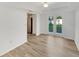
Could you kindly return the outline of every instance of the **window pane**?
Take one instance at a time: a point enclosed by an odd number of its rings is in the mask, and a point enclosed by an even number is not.
[[[49,17],[49,32],[53,32],[53,26],[54,22],[53,21],[53,17]]]
[[[62,33],[62,19],[57,19],[56,22],[56,32],[58,33]],[[56,17],[59,18],[63,18],[61,17]]]

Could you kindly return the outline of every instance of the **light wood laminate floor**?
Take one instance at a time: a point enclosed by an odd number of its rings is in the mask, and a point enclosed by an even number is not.
[[[76,47],[74,41],[60,37],[56,36],[44,35],[36,36],[32,35],[28,35],[28,42],[27,42],[13,50],[9,52],[2,56],[3,57],[79,57],[79,52],[78,52]]]

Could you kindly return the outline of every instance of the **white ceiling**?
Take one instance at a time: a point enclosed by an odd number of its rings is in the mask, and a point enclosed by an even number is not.
[[[79,6],[79,2],[48,2],[48,6],[49,4],[48,8],[45,8],[43,7],[43,3],[41,2],[0,2],[0,6],[6,6],[16,8],[20,8],[27,9],[35,11],[42,11],[56,8],[59,8],[73,6]]]

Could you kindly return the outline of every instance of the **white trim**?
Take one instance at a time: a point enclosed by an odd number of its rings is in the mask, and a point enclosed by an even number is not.
[[[23,44],[27,42],[27,40],[26,40],[22,42],[21,42],[17,45],[14,47],[12,47],[12,48],[5,51],[0,54],[1,57],[3,55],[14,49]]]

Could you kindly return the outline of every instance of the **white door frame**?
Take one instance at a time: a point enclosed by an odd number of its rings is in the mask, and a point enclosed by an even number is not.
[[[40,35],[40,29],[39,24],[40,26],[39,19],[39,14],[38,14],[34,12],[27,12],[27,14],[34,14],[32,15],[33,19],[33,34],[37,35],[36,36]]]

